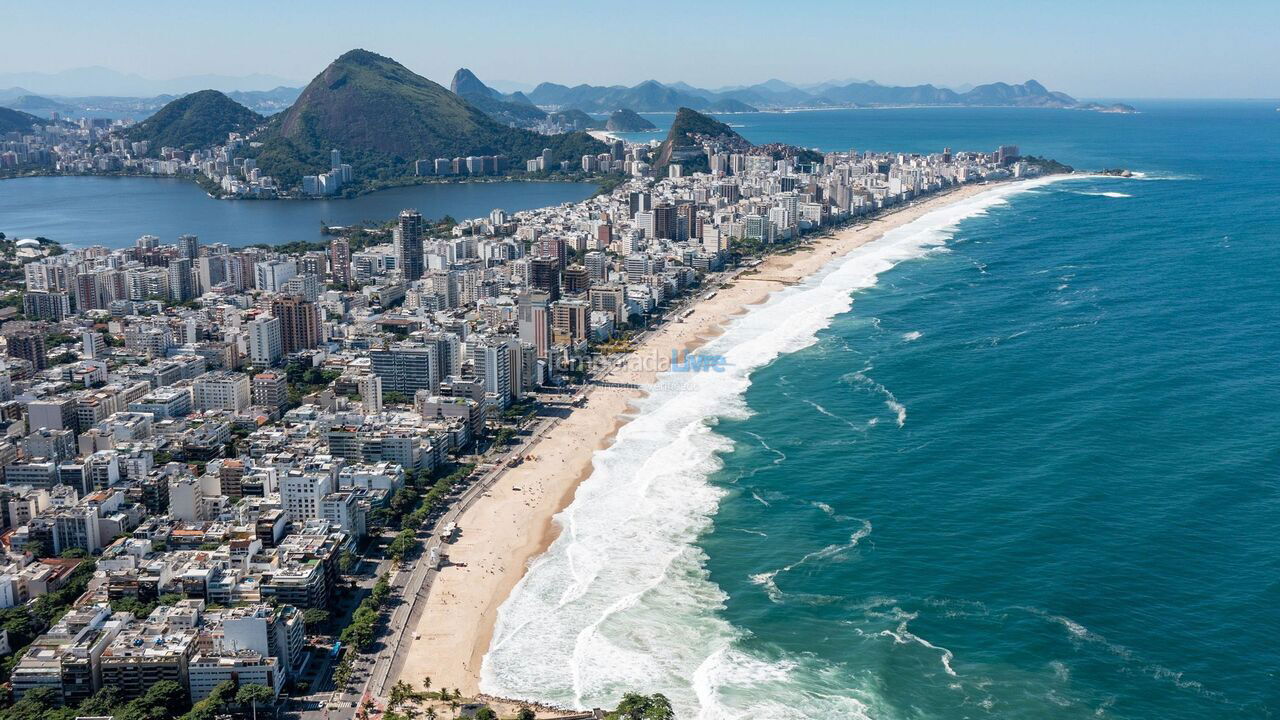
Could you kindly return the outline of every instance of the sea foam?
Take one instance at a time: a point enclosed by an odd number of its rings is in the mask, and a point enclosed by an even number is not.
[[[872,690],[851,686],[848,677],[812,658],[766,656],[741,649],[741,632],[719,615],[726,594],[708,578],[698,537],[709,528],[723,491],[707,479],[722,466],[718,455],[732,450],[732,442],[712,431],[714,417],[745,418],[750,411],[742,399],[753,370],[811,344],[836,315],[850,311],[853,292],[874,285],[879,275],[903,260],[920,257],[949,240],[958,223],[1006,202],[1008,197],[1059,179],[1046,178],[1005,185],[931,212],[838,259],[804,283],[783,290],[732,323],[700,352],[725,356],[726,371],[661,375],[610,447],[595,453],[592,473],[580,486],[572,504],[555,518],[563,531],[520,581],[498,613],[493,640],[481,668],[481,690],[489,694],[579,707],[610,706],[626,691],[664,692],[682,718],[797,717],[863,717],[874,702]],[[807,561],[852,548],[870,529],[869,524],[840,548],[824,548]],[[905,409],[889,396],[898,426],[905,422]],[[771,591],[776,574],[758,581]]]

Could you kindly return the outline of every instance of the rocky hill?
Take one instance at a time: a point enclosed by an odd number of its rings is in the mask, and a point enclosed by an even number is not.
[[[164,147],[174,147],[189,151],[224,143],[231,132],[248,133],[263,123],[263,117],[243,106],[217,90],[204,90],[180,97],[168,103],[146,120],[129,130],[126,135],[130,140],[149,141],[152,154]]]
[[[549,149],[554,159],[576,161],[584,154],[605,152],[606,146],[582,132],[547,136],[502,124],[461,96],[413,72],[396,61],[365,50],[352,50],[338,58],[308,84],[295,103],[287,110],[276,115],[258,139],[263,143],[256,153],[259,166],[287,188],[299,184],[301,176],[328,170],[330,150],[341,150],[344,160],[352,165],[357,181],[391,180],[412,175],[414,160],[475,155],[506,155],[514,168],[520,168],[524,160]]]

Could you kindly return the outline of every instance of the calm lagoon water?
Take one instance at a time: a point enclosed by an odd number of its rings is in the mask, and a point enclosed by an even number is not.
[[[11,236],[28,237],[40,235],[72,246],[102,245],[113,248],[129,246],[142,234],[158,235],[164,242],[174,242],[179,234],[196,233],[204,243],[225,243],[234,246],[320,240],[320,224],[342,225],[362,220],[387,220],[406,208],[414,208],[430,219],[448,215],[461,219],[486,216],[497,207],[511,212],[582,200],[595,192],[596,185],[583,183],[513,182],[430,184],[389,189],[349,199],[293,201],[215,200],[189,181],[179,179],[112,177],[34,177],[0,181],[0,230]]]

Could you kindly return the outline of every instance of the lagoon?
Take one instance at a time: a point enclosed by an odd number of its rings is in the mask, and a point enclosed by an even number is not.
[[[90,176],[12,178],[0,182],[0,231],[11,237],[43,236],[72,247],[99,245],[114,248],[130,246],[142,234],[158,235],[163,242],[173,242],[180,234],[197,234],[203,243],[224,243],[235,246],[321,240],[320,225],[343,225],[366,220],[387,220],[406,208],[414,208],[430,219],[450,215],[458,219],[486,216],[496,207],[512,212],[579,201],[591,195],[597,187],[589,183],[505,181],[480,183],[427,184],[388,189],[350,199],[312,200],[214,200],[193,183],[185,179]]]

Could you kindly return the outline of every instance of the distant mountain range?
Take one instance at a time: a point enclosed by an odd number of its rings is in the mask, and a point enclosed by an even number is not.
[[[266,74],[235,76],[211,74],[185,76],[161,80],[145,78],[139,75],[122,73],[102,66],[71,69],[52,73],[30,72],[0,72],[0,89],[13,86],[30,89],[25,94],[70,97],[149,97],[161,95],[177,95],[210,88],[225,91],[266,91],[283,86],[297,85],[296,81]]]
[[[1132,113],[1134,109],[1124,104],[1107,105],[1082,102],[1065,93],[1050,90],[1033,79],[1020,84],[997,83],[949,88],[931,85],[893,86],[858,80],[797,84],[774,79],[755,84],[706,89],[683,82],[662,83],[652,79],[633,86],[562,85],[545,81],[526,92],[503,93],[481,82],[471,70],[463,68],[456,72],[449,89],[503,124],[529,128],[546,121],[548,112],[574,109],[604,117],[620,108],[640,112],[673,112],[682,106],[713,114],[804,108],[911,106],[1000,106],[1066,108]],[[48,118],[52,115],[144,119],[185,92],[206,89],[223,90],[227,96],[261,115],[272,115],[289,107],[303,90],[271,75],[230,76],[212,75],[182,77],[166,81],[154,81],[101,68],[85,68],[57,73],[0,73],[0,105]],[[161,88],[174,89],[152,95],[143,91]]]
[[[580,85],[571,87],[547,82],[540,84],[527,94],[528,99],[543,109],[573,107],[589,112],[608,112],[624,107],[639,112],[672,112],[681,107],[712,113],[747,112],[778,109],[838,107],[927,106],[1002,106],[1064,108],[1121,111],[1133,111],[1130,107],[1121,105],[1109,106],[1080,102],[1066,93],[1051,91],[1035,80],[1013,85],[1001,82],[979,85],[962,92],[929,84],[905,87],[882,85],[874,82],[824,83],[804,88],[775,79],[754,85],[711,90],[698,88],[681,82],[664,85],[654,80],[645,81],[633,87]]]
[[[83,96],[39,95],[23,87],[0,88],[0,106],[22,110],[48,119],[55,112],[65,117],[84,117],[143,120],[165,105],[182,96],[178,94],[165,94],[147,97],[94,95]],[[270,115],[289,107],[301,92],[301,88],[280,86],[269,90],[229,91],[226,95],[259,114]]]

